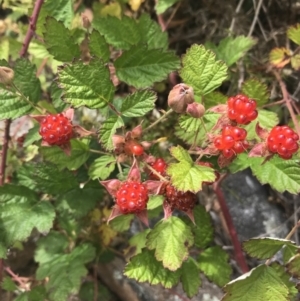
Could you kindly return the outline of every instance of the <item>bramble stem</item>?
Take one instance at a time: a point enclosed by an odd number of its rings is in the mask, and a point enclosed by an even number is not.
[[[153,168],[148,164],[146,162],[145,164],[150,171],[158,177],[159,177],[159,179],[165,182],[169,182],[170,181],[165,178],[160,174]]]
[[[169,110],[163,114],[163,115],[150,125],[147,128],[143,129],[143,133],[149,130],[154,127],[154,126],[162,121],[169,115],[174,111],[171,109]]]

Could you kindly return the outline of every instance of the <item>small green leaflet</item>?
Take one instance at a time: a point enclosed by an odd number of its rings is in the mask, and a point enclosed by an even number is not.
[[[35,301],[46,300],[47,298],[47,296],[46,291],[44,286],[40,285],[41,286],[36,286],[34,287],[29,291],[24,292],[19,295],[18,296],[14,301]]]
[[[12,292],[16,290],[17,290],[17,286],[13,280],[9,277],[5,276],[2,280],[1,285],[1,287],[3,290]]]
[[[209,93],[204,96],[204,102],[206,109],[207,109],[214,106],[221,104],[225,104],[228,98],[228,97],[219,92],[215,91]]]
[[[163,220],[157,223],[154,228],[147,237],[147,241],[146,246],[151,250],[155,249],[155,256],[158,261],[162,261],[163,266],[171,271],[175,271],[181,267],[183,261],[187,259],[188,255],[188,248],[191,247],[194,241],[190,226],[189,228],[182,220],[177,217],[172,216],[166,220]]]
[[[55,81],[53,81],[50,87],[50,96],[52,100],[52,103],[55,108],[57,112],[61,112],[67,109],[69,106],[68,104],[62,101],[63,90],[59,87],[57,82]]]
[[[60,66],[58,70],[58,81],[60,88],[64,90],[63,98],[66,102],[71,104],[75,107],[85,106],[92,109],[101,108],[105,107],[108,103],[112,101],[115,89],[110,79],[110,72],[107,66],[99,59],[92,59],[89,64],[86,64],[80,60],[69,65]]]
[[[181,268],[182,273],[181,278],[183,288],[189,298],[191,298],[198,293],[199,288],[201,284],[201,282],[200,278],[199,271],[197,264],[193,258],[189,257],[183,264]]]
[[[248,301],[252,300],[261,301],[290,301],[289,296],[289,289],[277,274],[275,270],[271,267],[265,265],[261,265],[256,268],[252,269],[249,273],[245,274],[234,280],[228,283],[224,288],[226,294],[220,301]]]
[[[121,108],[121,112],[123,116],[128,117],[139,117],[143,116],[154,108],[154,104],[157,98],[156,93],[152,91],[146,90],[142,90],[129,95],[123,100]]]
[[[55,217],[55,212],[53,207],[50,202],[44,201],[41,202],[32,190],[22,186],[8,185],[4,186],[0,187],[0,218],[1,222],[0,229],[1,234],[0,241],[0,258],[6,258],[7,248],[17,241],[22,241],[28,238],[35,227],[40,232],[48,232],[52,226],[53,221]]]
[[[40,126],[39,124],[35,124],[33,128],[30,129],[26,135],[25,140],[23,144],[24,148],[25,147],[32,145],[35,142],[42,139],[41,135],[39,133]]]
[[[195,193],[201,190],[203,182],[214,182],[216,176],[212,168],[195,164],[186,150],[180,146],[172,147],[170,150],[171,155],[177,159],[180,163],[171,163],[167,169],[167,174],[171,176],[171,181],[173,186],[182,191],[190,191]]]
[[[264,238],[254,238],[244,242],[243,245],[244,250],[252,257],[254,257],[260,259],[265,259],[273,257],[283,246],[291,246],[295,245],[290,240],[266,237]]]
[[[61,21],[57,21],[54,17],[47,17],[45,26],[44,39],[47,49],[52,56],[56,59],[60,61],[67,62],[71,62],[75,58],[80,58],[80,50],[79,45],[74,43],[74,38],[73,38],[69,29],[67,29]]]
[[[262,83],[253,77],[252,79],[249,79],[243,83],[241,92],[249,97],[255,100],[257,104],[258,107],[267,103],[269,99],[269,92],[267,87],[266,84]]]
[[[100,58],[105,62],[108,62],[110,57],[109,45],[106,43],[105,39],[97,30],[93,30],[89,37],[89,47],[91,55],[96,56]]]
[[[297,24],[288,28],[287,33],[288,38],[298,45],[300,45],[300,23],[297,23]]]
[[[155,6],[155,11],[156,9],[157,14],[161,14],[163,13],[170,7],[174,4],[180,0],[158,0]]]
[[[132,237],[130,238],[129,243],[130,248],[133,248],[134,250],[134,254],[131,256],[136,255],[142,252],[142,249],[146,247],[146,243],[147,239],[146,238],[150,231],[152,231],[149,229],[147,229],[143,231],[138,233]]]
[[[174,286],[174,285],[178,283],[180,277],[181,271],[180,269],[174,272],[164,268],[162,264],[156,260],[155,256],[153,251],[150,251],[144,248],[141,253],[133,257],[130,262],[126,265],[124,273],[127,277],[132,278],[140,282],[149,282],[151,285],[160,284],[166,288],[170,288]]]
[[[183,57],[182,62],[183,66],[180,72],[180,75],[185,83],[193,87],[196,95],[201,96],[207,94],[211,92],[221,85],[223,81],[227,78],[227,67],[225,63],[221,61],[217,61],[214,53],[210,50],[205,49],[204,45],[194,45],[188,49],[186,53]]]
[[[121,117],[119,116],[112,116],[103,122],[101,127],[99,131],[99,137],[100,141],[106,149],[111,150],[114,148],[112,137],[115,133],[117,129],[125,125]]]
[[[122,81],[137,88],[144,88],[152,86],[154,82],[158,82],[166,78],[170,72],[178,69],[180,65],[179,59],[173,52],[167,51],[163,51],[160,49],[149,49],[144,45],[137,45],[131,47],[128,51],[124,51],[122,55],[116,59],[114,66],[115,65],[117,77]]]
[[[283,262],[286,264],[292,257],[298,253],[300,253],[300,247],[290,244],[288,244],[284,246],[283,251]]]
[[[110,225],[112,229],[118,232],[123,232],[128,230],[129,229],[132,222],[134,218],[134,215],[132,214],[128,214],[126,215],[122,215],[115,218],[111,221],[110,221],[109,225]]]
[[[228,262],[230,256],[219,246],[215,246],[207,249],[202,252],[201,253],[198,258],[198,262],[199,268],[205,275],[209,280],[215,283],[219,286],[223,286],[230,280],[230,276],[232,272],[232,268]]]
[[[147,204],[147,210],[151,210],[155,209],[159,207],[163,204],[164,197],[161,195],[150,195],[149,198],[149,200]]]
[[[90,165],[88,173],[91,179],[94,180],[98,178],[102,180],[104,180],[108,178],[111,173],[115,168],[116,164],[116,159],[114,156],[110,155],[104,155],[98,158]]]
[[[287,269],[289,273],[295,277],[300,278],[300,254],[298,254],[296,255],[290,259],[287,265]]]

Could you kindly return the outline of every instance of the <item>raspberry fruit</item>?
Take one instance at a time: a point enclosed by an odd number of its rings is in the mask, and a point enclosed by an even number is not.
[[[244,124],[244,125],[248,124],[252,121],[257,118],[258,114],[257,110],[256,109],[256,101],[252,99],[250,99],[246,96],[240,94],[233,97],[231,97],[227,100],[228,110],[228,115],[229,119],[238,123],[239,124]]]
[[[167,164],[164,159],[160,158],[158,158],[151,164],[150,164],[152,168],[160,174],[160,175],[165,176],[166,174],[166,172]],[[150,176],[150,178],[159,180],[159,177],[153,173],[151,171]]]
[[[222,154],[223,154],[225,158],[230,158],[237,154],[241,153],[246,149],[249,147],[248,143],[245,139],[247,135],[247,131],[245,129],[229,125],[223,127],[221,136],[216,137],[214,140],[214,144],[217,149],[222,150]]]
[[[284,159],[289,159],[294,155],[292,154],[296,153],[299,148],[299,146],[297,142],[299,139],[299,137],[290,127],[286,126],[275,126],[271,131],[268,137],[267,141],[267,145],[270,152],[274,153],[278,153],[279,156]]]
[[[215,173],[216,178],[214,182],[205,182],[204,180],[203,184],[210,185],[217,181],[219,181],[217,180],[221,177],[220,176],[219,172],[215,171],[214,173]],[[199,165],[208,167],[213,168],[213,164],[209,162],[198,162],[197,164]]]
[[[119,207],[121,212],[124,214],[138,213],[146,209],[147,203],[149,198],[147,188],[145,185],[139,182],[128,182],[126,181],[121,185],[119,189],[116,193],[116,202]]]
[[[60,113],[58,114],[52,115],[48,115],[42,120],[40,128],[39,133],[42,137],[43,141],[47,142],[50,145],[62,145],[68,143],[72,137],[73,133],[73,130],[72,125],[70,121],[67,117]]]
[[[196,203],[197,199],[195,194],[189,191],[185,192],[179,191],[170,184],[166,186],[166,193],[165,191],[166,199],[167,203],[171,206],[171,210],[178,209],[185,212],[189,211],[193,209]]]
[[[126,142],[125,143],[124,150],[127,155],[131,155],[140,156],[144,153],[144,149],[143,146],[136,141],[134,140],[130,140]]]

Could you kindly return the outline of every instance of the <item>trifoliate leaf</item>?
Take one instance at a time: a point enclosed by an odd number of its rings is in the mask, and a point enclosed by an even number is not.
[[[71,139],[71,155],[66,155],[64,151],[60,148],[56,146],[48,147],[40,147],[40,151],[45,160],[56,164],[59,170],[66,168],[70,170],[76,170],[87,161],[91,153],[89,151],[89,146],[85,143],[79,140]]]
[[[100,58],[105,62],[108,62],[110,57],[110,53],[108,44],[107,44],[105,39],[97,30],[93,30],[89,38],[89,47],[91,55],[96,56]]]
[[[292,244],[288,244],[284,246],[282,254],[283,256],[283,262],[286,264],[292,257],[298,253],[300,253],[300,249],[299,247]]]
[[[64,91],[63,98],[66,102],[71,104],[75,107],[86,106],[93,109],[105,107],[111,101],[112,101],[115,89],[110,79],[110,73],[108,67],[99,59],[92,59],[89,64],[85,64],[81,61],[77,61],[71,65],[65,65],[60,67],[58,71],[58,79],[59,85]]]
[[[291,246],[295,244],[290,241],[290,240],[281,239],[266,237],[264,238],[254,238],[244,242],[243,247],[247,254],[253,257],[260,259],[265,259],[273,257],[283,246]]]
[[[176,158],[180,163],[171,163],[167,169],[167,173],[171,176],[172,185],[181,191],[190,191],[195,193],[201,190],[203,182],[214,182],[216,176],[213,169],[209,167],[194,164],[190,156],[187,151],[180,146],[176,147],[172,147],[170,150],[172,156]]]
[[[67,300],[70,294],[76,294],[79,290],[81,283],[81,278],[87,274],[87,270],[84,265],[85,264],[93,260],[95,256],[95,249],[89,244],[82,244],[77,247],[73,249],[71,253],[67,254],[59,254],[53,255],[49,261],[41,262],[36,272],[36,276],[37,280],[42,280],[47,277],[48,279],[46,287],[51,299],[57,301],[63,301]]]
[[[102,180],[104,180],[108,178],[111,173],[115,168],[116,163],[116,159],[114,156],[110,155],[105,155],[98,158],[90,165],[88,173],[91,179],[94,180],[98,178]]]
[[[287,269],[290,274],[294,276],[292,277],[300,278],[300,254],[297,254],[291,258],[287,264]]]
[[[2,233],[0,237],[0,258],[6,258],[6,254],[7,248],[17,241],[22,241],[29,237],[33,229],[35,228],[40,232],[48,232],[52,226],[55,215],[54,209],[50,202],[46,201],[41,202],[35,193],[29,189],[22,186],[6,185],[1,187],[0,188],[0,232]]]
[[[45,193],[54,194],[58,194],[66,192],[79,186],[73,174],[67,170],[59,170],[55,165],[48,163],[35,163],[31,162],[23,165],[18,171],[17,176],[19,180],[20,184],[31,188],[32,189]]]
[[[144,248],[141,253],[133,257],[130,262],[126,265],[124,273],[127,277],[134,279],[140,282],[149,282],[151,285],[160,284],[166,288],[170,288],[174,286],[174,285],[178,283],[180,277],[181,271],[180,269],[174,272],[164,268],[162,264],[156,260],[155,256],[153,251],[150,251]]]
[[[113,46],[118,49],[128,50],[132,45],[136,45],[140,40],[140,33],[136,21],[132,18],[125,16],[122,17],[122,20],[116,17],[108,16],[106,17],[98,17],[93,20],[93,27],[96,29],[104,36],[107,43]]]
[[[24,147],[26,147],[33,144],[35,142],[42,139],[41,135],[39,133],[40,126],[41,125],[37,124],[32,128],[30,129],[26,135],[25,140],[23,144]]]
[[[247,132],[247,140],[251,140],[254,139],[258,140],[259,138],[257,135],[255,128],[258,121],[260,127],[264,128],[262,129],[270,130],[279,123],[279,119],[277,114],[274,112],[262,109],[258,109],[258,116],[256,120],[245,127],[245,128]]]
[[[199,268],[205,275],[209,280],[215,283],[219,286],[223,286],[230,280],[230,276],[232,272],[232,268],[228,262],[230,256],[219,246],[215,246],[207,249],[202,252],[201,253],[198,258],[198,262]]]
[[[242,93],[255,100],[257,104],[257,106],[260,106],[267,103],[269,99],[269,93],[266,84],[259,82],[257,79],[253,78],[244,82],[242,86]]]
[[[123,116],[130,117],[139,117],[143,116],[147,113],[154,108],[154,104],[157,98],[156,94],[152,91],[146,90],[141,90],[143,91],[138,91],[131,94],[124,99],[122,103],[121,112]]]
[[[289,301],[288,294],[289,296],[289,289],[280,278],[277,274],[275,270],[271,267],[264,265],[260,265],[249,272],[230,282],[224,287],[226,294],[221,300],[224,301],[248,301],[252,300],[261,301]]]
[[[290,59],[292,54],[290,50],[286,48],[282,47],[282,48],[273,48],[269,55],[269,60],[272,65],[278,68],[282,68],[290,62]]]
[[[146,238],[150,231],[152,231],[149,229],[145,229],[147,230],[142,231],[130,238],[129,242],[129,246],[132,248],[130,249],[134,248],[134,252],[131,256],[136,255],[142,252],[142,249],[146,247],[146,243],[147,239]]]
[[[199,288],[201,284],[200,276],[199,274],[199,270],[197,264],[193,258],[189,257],[187,261],[183,262],[182,268],[181,269],[182,273],[181,278],[183,288],[189,298],[191,298],[198,293]]]
[[[208,108],[221,104],[225,104],[228,98],[228,97],[219,92],[215,91],[209,93],[204,96],[204,103],[206,108]]]
[[[232,65],[245,55],[245,53],[251,49],[256,43],[256,42],[257,41],[250,37],[240,36],[236,36],[238,37],[227,37],[221,40],[218,46],[213,48],[212,50],[216,53],[217,59],[224,61],[227,65],[228,67]]]
[[[67,62],[71,62],[75,58],[80,58],[80,50],[79,46],[75,43],[70,31],[67,29],[61,21],[57,21],[54,17],[47,17],[46,20],[44,36],[44,40],[47,49],[52,56],[56,59],[60,61]]]
[[[215,54],[210,50],[205,49],[204,45],[194,45],[188,49],[182,60],[183,67],[180,72],[180,75],[185,83],[193,87],[196,95],[202,96],[211,92],[221,85],[227,76],[227,67],[224,62],[216,60]]]
[[[113,229],[118,232],[123,232],[128,230],[129,229],[132,222],[134,218],[134,216],[133,214],[130,214],[126,215],[122,215],[115,218],[109,223],[112,229]]]
[[[56,203],[56,210],[62,213],[67,213],[68,216],[72,216],[78,218],[85,216],[89,212],[96,206],[97,202],[102,201],[102,189],[99,185],[99,188],[96,188],[84,186],[83,188],[76,188],[65,193],[59,196]]]
[[[297,23],[297,24],[288,28],[287,33],[288,38],[298,45],[300,45],[300,23]]]
[[[174,4],[180,0],[158,0],[155,6],[155,11],[156,9],[157,14],[161,14],[163,13],[170,7]]]
[[[35,301],[46,300],[47,298],[46,290],[44,286],[36,286],[31,289],[31,290],[20,294],[14,301]]]
[[[106,149],[111,150],[114,148],[112,137],[115,133],[117,129],[125,125],[121,117],[119,116],[112,116],[102,123],[102,125],[99,131],[99,137],[100,141]]]
[[[145,43],[148,45],[148,49],[162,49],[166,50],[168,47],[168,35],[166,31],[164,33],[161,29],[161,28],[157,22],[151,19],[149,14],[148,14],[143,13],[138,22],[138,29],[140,33],[140,43]]]
[[[137,88],[145,88],[151,86],[154,82],[158,82],[166,78],[169,73],[179,68],[180,62],[177,56],[173,52],[167,51],[163,51],[160,49],[149,49],[144,45],[138,45],[131,47],[128,51],[124,51],[122,55],[115,61],[115,65],[117,77],[122,81]]]
[[[188,248],[192,246],[193,242],[193,236],[190,227],[185,224],[182,220],[173,216],[168,219],[158,222],[154,228],[149,234],[147,238],[147,247],[151,250],[155,249],[155,256],[158,261],[162,261],[163,266],[168,269],[172,271],[176,271],[181,266],[183,261],[187,259],[188,255]]]
[[[298,70],[300,69],[300,54],[294,54],[291,58],[291,65],[293,69]]]
[[[6,291],[12,292],[16,290],[17,290],[17,286],[14,282],[10,277],[6,277],[6,275],[2,280],[1,284],[1,288]]]

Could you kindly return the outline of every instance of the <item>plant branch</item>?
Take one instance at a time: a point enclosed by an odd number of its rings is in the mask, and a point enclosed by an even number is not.
[[[249,268],[244,257],[241,245],[238,238],[237,233],[235,228],[228,208],[225,200],[224,195],[220,187],[223,178],[217,182],[214,186],[214,190],[218,199],[224,218],[226,222],[235,252],[235,258],[243,273],[247,273],[249,270]]]
[[[143,133],[149,130],[154,127],[154,126],[162,121],[169,115],[174,111],[171,109],[166,112],[159,118],[153,123],[147,127],[148,128],[143,129]]]

